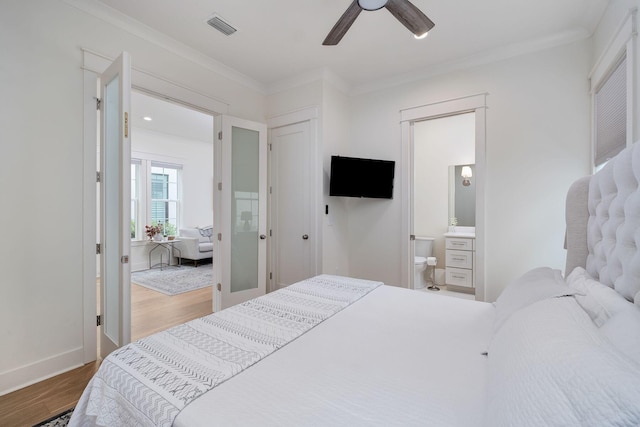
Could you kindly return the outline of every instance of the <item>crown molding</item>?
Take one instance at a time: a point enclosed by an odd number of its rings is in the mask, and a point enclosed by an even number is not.
[[[354,96],[361,95],[422,80],[444,74],[504,60],[572,43],[589,38],[591,34],[588,30],[581,28],[557,33],[549,36],[526,42],[509,44],[501,47],[481,52],[458,60],[430,66],[428,70],[420,70],[396,76],[369,84],[360,85],[353,88],[349,95]]]
[[[130,17],[96,0],[61,0],[72,7],[133,35],[167,50],[208,70],[220,75],[248,88],[258,91],[262,94],[266,94],[266,86],[259,82],[233,69],[158,31],[153,29]]]
[[[326,67],[322,67],[284,79],[282,79],[269,85],[266,94],[268,95],[272,95],[298,87],[320,81],[329,82],[341,91],[348,94],[352,91],[352,86],[330,69]]]

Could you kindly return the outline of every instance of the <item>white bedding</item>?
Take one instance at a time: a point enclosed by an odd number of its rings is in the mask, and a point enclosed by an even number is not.
[[[215,426],[336,426],[381,425],[461,426],[468,427],[482,425],[485,397],[487,358],[483,354],[487,350],[493,329],[494,307],[490,304],[413,291],[387,286],[381,286],[286,346],[192,402],[177,417],[174,425],[182,427]]]
[[[292,285],[280,290],[149,336],[116,350],[105,359],[85,390],[69,422],[70,427],[96,425],[109,427],[132,426],[171,426],[179,412],[193,400],[239,373],[364,296],[383,283],[338,276],[320,275]]]

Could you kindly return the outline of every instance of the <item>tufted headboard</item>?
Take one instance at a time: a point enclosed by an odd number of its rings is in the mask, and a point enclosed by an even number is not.
[[[567,233],[566,237],[567,259],[565,272],[566,276],[577,266],[583,266],[593,278],[612,288],[632,302],[640,290],[640,252],[637,248],[640,244],[640,144],[634,144],[624,150],[606,164],[604,168],[592,176],[581,178],[572,185],[567,195],[566,206]]]

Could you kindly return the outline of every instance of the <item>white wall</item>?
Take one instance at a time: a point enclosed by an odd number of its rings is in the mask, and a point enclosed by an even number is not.
[[[249,119],[264,121],[265,96],[254,89],[218,74],[202,62],[196,63],[143,38],[93,17],[59,0],[3,0],[0,16],[0,53],[2,57],[0,68],[0,137],[3,165],[0,169],[0,195],[4,209],[0,209],[0,223],[5,224],[3,238],[12,243],[0,247],[0,270],[4,272],[0,284],[0,394],[83,363],[83,277],[87,266],[83,266],[83,167],[84,163],[82,46],[114,58],[124,49],[131,53],[134,66],[229,102],[227,113]]]
[[[322,245],[320,265],[322,273],[348,275],[349,271],[348,245],[348,202],[342,198],[329,197],[328,193],[331,155],[349,154],[349,130],[350,126],[349,99],[343,92],[330,82],[326,80],[316,81],[272,94],[268,97],[267,108],[269,117],[275,117],[313,106],[320,106],[320,113],[318,135],[318,157],[323,165],[323,174],[318,191],[321,197],[320,206],[322,210],[321,216],[322,220]],[[325,205],[329,205],[329,216],[324,213]]]
[[[323,86],[323,105],[322,109],[323,125],[322,141],[323,145],[322,153],[323,169],[323,195],[324,205],[328,205],[329,209],[328,215],[323,212],[323,273],[342,275],[348,275],[349,271],[348,245],[348,199],[341,197],[329,197],[329,184],[331,160],[332,155],[349,155],[350,127],[349,98],[334,86],[327,82]]]
[[[445,268],[445,240],[443,234],[448,231],[449,219],[449,165],[473,164],[475,160],[475,114],[469,113],[419,122],[414,125],[414,232],[415,236],[434,237],[434,255],[438,259],[437,268],[441,269]]]
[[[575,178],[589,173],[589,115],[588,74],[591,62],[589,40],[580,42],[426,79],[422,81],[358,96],[352,100],[352,153],[400,161],[401,151],[399,113],[401,109],[464,96],[488,92],[486,167],[486,294],[488,300],[494,300],[509,281],[531,268],[544,265],[562,269],[564,265],[564,199],[566,191]],[[397,196],[393,201],[357,203],[349,210],[350,273],[355,276],[381,280],[388,284],[407,285],[400,283],[401,204]]]
[[[199,141],[138,128],[134,128],[132,132],[132,158],[140,154],[148,159],[174,163],[182,165],[182,193],[180,227],[190,227],[211,225],[213,220],[213,144],[209,142]]]

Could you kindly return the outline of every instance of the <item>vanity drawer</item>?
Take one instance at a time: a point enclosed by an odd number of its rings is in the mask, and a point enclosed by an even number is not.
[[[445,273],[445,280],[447,285],[451,285],[465,287],[473,287],[473,271],[464,269],[453,268],[447,267]]]
[[[446,238],[446,249],[461,250],[465,250],[470,251],[474,249],[473,246],[474,239],[458,238]]]
[[[473,252],[468,251],[454,250],[447,250],[445,255],[446,259],[446,267],[454,267],[468,269],[473,269]]]

